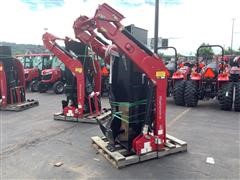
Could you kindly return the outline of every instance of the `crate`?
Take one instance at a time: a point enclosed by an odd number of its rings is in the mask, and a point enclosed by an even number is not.
[[[187,151],[187,143],[174,137],[170,135],[166,135],[166,142],[165,146],[161,151],[155,152],[150,152],[139,156],[135,154],[127,152],[128,151],[119,145],[117,145],[116,149],[113,153],[107,149],[108,142],[106,138],[107,137],[101,137],[97,136],[91,137],[93,147],[108,160],[111,164],[117,168],[122,168],[129,165],[140,163],[147,160],[160,158],[169,155],[181,152],[183,152]]]

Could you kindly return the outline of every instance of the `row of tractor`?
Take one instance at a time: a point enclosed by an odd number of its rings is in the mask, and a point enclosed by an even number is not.
[[[64,66],[53,54],[45,53],[37,54],[33,54],[29,53],[31,54],[17,55],[16,58],[18,59],[23,63],[24,69],[24,74],[26,82],[26,86],[33,92],[37,92],[38,91],[42,93],[46,92],[49,89],[53,89],[53,91],[57,94],[62,94],[64,89],[64,85],[65,81],[64,72],[65,67]]]
[[[54,93],[58,94],[62,94],[64,92],[65,88],[64,89],[66,82],[66,71],[64,63],[61,62],[54,54],[48,53],[40,53],[38,54],[29,53],[25,54],[22,54],[16,55],[16,58],[20,60],[22,63],[24,67],[24,75],[26,83],[26,87],[32,92],[37,92],[44,93],[48,91],[50,89],[52,89]],[[109,71],[106,65],[102,65],[102,77],[103,85],[102,89],[104,95],[104,93],[108,94],[108,75]]]
[[[164,47],[158,49],[174,49],[175,53],[175,57],[166,65],[168,78],[167,96],[173,96],[175,104],[181,106],[196,107],[199,100],[203,100],[216,99],[219,101],[220,109],[229,111],[233,109],[236,111],[240,111],[240,56],[228,56],[224,55],[224,50],[222,46],[218,45],[203,45],[198,48],[197,51],[196,61],[187,61],[183,62],[178,60],[176,48],[172,47]],[[200,57],[200,50],[203,48],[220,48],[222,54],[209,57],[202,55]]]

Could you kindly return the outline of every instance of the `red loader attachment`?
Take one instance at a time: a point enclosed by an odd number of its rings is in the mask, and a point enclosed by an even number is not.
[[[174,152],[186,151],[187,146],[185,142],[179,144],[180,141],[176,141],[166,135],[166,96],[167,82],[166,69],[161,59],[142,44],[127,31],[120,22],[125,17],[106,4],[102,4],[97,9],[94,17],[90,19],[85,17],[77,19],[74,24],[74,28],[76,37],[85,31],[89,36],[86,40],[91,40],[96,38],[95,29],[107,39],[113,42],[112,49],[118,52],[118,56],[110,53],[110,102],[112,109],[112,118],[105,124],[99,123],[101,129],[106,138],[104,140],[99,137],[92,137],[93,143],[97,148],[113,160],[115,165],[119,167],[149,159],[155,158],[172,153],[173,151],[167,148],[169,142],[173,143]],[[128,158],[133,152],[137,154],[137,158],[130,162]],[[127,156],[120,153],[119,146],[127,151]],[[121,157],[120,159],[116,157]]]
[[[50,50],[54,54],[64,63],[67,69],[66,76],[67,80],[66,89],[67,101],[62,102],[63,109],[63,113],[58,113],[54,115],[54,119],[59,120],[63,120],[96,123],[96,119],[102,120],[108,117],[111,111],[105,109],[101,110],[101,101],[100,97],[101,87],[101,76],[100,67],[98,61],[92,59],[83,54],[82,50],[87,51],[87,47],[83,44],[69,39],[70,38],[62,39],[58,38],[48,32],[43,35],[43,42],[46,48]],[[65,40],[65,49],[59,46],[56,42],[56,40]]]
[[[11,56],[11,51],[10,47],[4,46],[0,46],[0,110],[19,111],[27,109],[34,106],[38,105],[38,101],[32,100],[26,100],[25,91],[25,86],[24,71],[23,66],[20,61],[12,57]]]

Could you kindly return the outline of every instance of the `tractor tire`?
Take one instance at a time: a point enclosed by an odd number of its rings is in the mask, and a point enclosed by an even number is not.
[[[184,96],[185,82],[187,81],[183,80],[180,80],[176,82],[173,89],[173,97],[175,104],[179,106],[183,106],[185,105]]]
[[[29,85],[31,92],[37,92],[39,88],[38,85],[39,87],[39,81],[36,80],[31,82],[30,83]]]
[[[56,94],[62,94],[64,91],[64,83],[60,81],[56,81],[58,82],[54,83],[53,88],[53,89]]]
[[[220,90],[219,95],[219,99],[220,109],[223,110],[227,111],[231,111],[232,107],[233,99],[233,83],[231,82],[224,84],[223,86]]]
[[[234,109],[236,112],[240,112],[240,82],[239,82],[235,84],[235,98],[234,105]]]
[[[198,92],[196,83],[194,81],[188,80],[187,82],[186,80],[184,95],[185,105],[188,107],[196,107],[198,103]]]

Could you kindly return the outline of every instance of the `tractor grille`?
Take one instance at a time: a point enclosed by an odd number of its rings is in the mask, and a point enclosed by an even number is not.
[[[42,80],[50,80],[52,76],[52,74],[48,74],[50,75],[44,75],[42,76]]]

